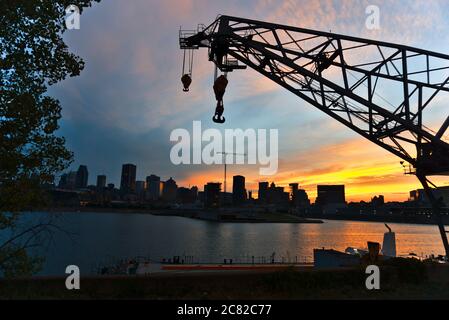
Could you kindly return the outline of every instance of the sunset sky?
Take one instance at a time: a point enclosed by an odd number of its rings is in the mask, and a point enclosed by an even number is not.
[[[138,180],[144,180],[147,175],[156,174],[166,180],[172,176],[181,186],[198,185],[201,190],[207,181],[223,181],[223,165],[187,165],[176,166],[170,163],[170,132],[178,127],[192,131],[192,121],[200,119],[204,128],[273,128],[279,130],[279,173],[273,177],[260,176],[258,165],[229,165],[228,170],[229,181],[235,173],[246,176],[248,190],[257,191],[258,181],[274,181],[282,187],[297,181],[308,193],[310,198],[315,199],[317,184],[346,184],[347,200],[368,200],[375,195],[384,194],[387,201],[407,199],[409,191],[419,187],[416,177],[404,175],[398,158],[363,138],[274,83],[251,70],[233,72],[229,77],[229,85],[225,96],[226,124],[220,126],[211,121],[215,105],[213,90],[213,65],[207,59],[207,51],[203,50],[195,56],[193,80],[190,93],[186,94],[181,89],[182,54],[178,46],[178,32],[180,25],[188,29],[195,28],[198,23],[211,24],[218,14],[231,15],[380,40],[418,47],[449,54],[449,1],[417,1],[409,0],[375,1],[325,0],[321,1],[255,0],[242,1],[150,0],[104,0],[85,10],[81,18],[81,30],[67,30],[65,38],[71,50],[82,57],[87,64],[80,77],[68,79],[51,88],[50,93],[62,101],[63,111],[60,134],[66,137],[68,147],[75,152],[74,170],[82,163],[89,167],[89,182],[94,185],[97,174],[107,174],[108,183],[119,184],[122,163],[133,163],[137,165]],[[377,5],[380,9],[380,30],[370,30],[365,27],[367,5]],[[440,107],[432,117],[444,119],[449,113]],[[442,185],[449,184],[449,178],[439,177],[434,180]]]

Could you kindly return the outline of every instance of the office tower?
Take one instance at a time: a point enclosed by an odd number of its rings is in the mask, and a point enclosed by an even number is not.
[[[297,202],[296,201],[297,191],[298,193],[299,188],[299,184],[297,183],[291,183],[289,184],[290,190],[290,198],[293,203]]]
[[[97,189],[102,189],[106,187],[106,175],[98,175],[97,178],[97,185],[96,183]]]
[[[266,203],[267,201],[267,196],[269,184],[268,182],[259,182],[259,186],[258,195],[259,203]]]
[[[136,194],[140,196],[143,196],[145,192],[145,181],[136,181]]]
[[[67,177],[67,189],[74,189],[76,188],[77,176],[77,171],[70,171]]]
[[[167,202],[174,202],[176,201],[177,191],[177,187],[178,189],[176,182],[170,176],[170,179],[166,181],[165,181],[162,192],[162,199]]]
[[[136,166],[132,164],[123,164],[122,169],[121,180],[120,189],[122,193],[128,193],[135,192],[136,186]]]
[[[340,204],[345,204],[345,186],[343,185],[318,185],[317,188],[317,198],[315,203],[319,205]]]
[[[233,177],[233,191],[232,196],[233,204],[236,205],[243,205],[246,200],[247,199],[245,185],[245,177],[243,176],[237,175]]]
[[[80,189],[87,188],[88,182],[88,171],[87,166],[83,165],[80,165],[76,174],[76,188]]]
[[[307,194],[305,190],[301,189],[299,189],[299,184],[297,183],[291,183],[290,185],[289,183],[290,189],[290,198],[292,206],[297,207],[306,207],[310,205],[310,201]]]
[[[221,183],[217,183],[209,182],[204,187],[204,206],[207,208],[218,208],[220,205],[220,201]]]
[[[194,203],[196,200],[196,193],[191,189],[183,187],[181,187],[177,189],[177,199],[179,203],[188,204]]]
[[[146,199],[149,200],[157,200],[160,198],[161,194],[161,184],[160,177],[157,176],[152,174],[152,175],[146,177]]]
[[[270,204],[281,205],[288,205],[289,198],[289,194],[288,192],[284,192],[284,187],[277,187],[273,181],[270,185],[270,186],[266,192],[266,203]]]

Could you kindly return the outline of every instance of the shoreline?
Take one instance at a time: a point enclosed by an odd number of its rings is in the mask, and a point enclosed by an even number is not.
[[[242,216],[228,217],[227,213],[213,210],[195,209],[190,209],[186,210],[182,209],[157,209],[135,208],[110,208],[74,207],[63,207],[59,208],[49,208],[42,210],[52,213],[112,213],[135,214],[150,214],[156,216],[175,216],[220,223],[284,223],[307,224],[321,224],[325,222],[320,219],[302,217],[284,213],[269,214],[263,213],[259,213],[254,217],[240,217]],[[220,217],[224,215],[224,219]]]
[[[298,216],[285,213],[256,213],[260,218],[252,219],[241,219],[243,218],[221,220],[211,217],[207,217],[208,213],[216,214],[221,212],[216,210],[192,209],[166,209],[132,208],[78,207],[56,207],[54,208],[47,208],[40,210],[33,210],[28,212],[45,211],[52,213],[74,213],[78,212],[89,213],[112,213],[135,214],[149,214],[159,216],[176,216],[189,218],[199,220],[223,223],[316,223],[320,224],[325,222],[322,220],[341,221],[374,222],[381,223],[391,223],[421,225],[437,225],[432,219],[403,216],[371,215],[356,215],[358,216],[343,214],[311,214]],[[446,221],[445,225],[449,225],[449,221]],[[220,213],[227,214],[225,211]],[[237,210],[241,210],[239,207]]]

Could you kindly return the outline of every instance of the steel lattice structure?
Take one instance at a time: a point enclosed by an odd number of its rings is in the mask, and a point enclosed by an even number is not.
[[[180,49],[198,49],[204,47],[209,49],[209,60],[214,62],[221,71],[228,72],[248,66],[265,76],[340,122],[359,134],[408,162],[422,183],[432,203],[448,258],[449,246],[438,209],[440,205],[428,185],[426,176],[433,175],[449,174],[449,145],[443,138],[446,130],[449,126],[449,115],[435,131],[424,125],[423,114],[435,104],[436,97],[449,92],[449,55],[396,44],[289,26],[228,16],[219,16],[210,26],[201,28],[195,32],[180,32]],[[384,98],[380,93],[390,95]]]

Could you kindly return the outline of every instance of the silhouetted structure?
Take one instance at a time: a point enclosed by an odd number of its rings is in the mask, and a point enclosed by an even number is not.
[[[218,208],[220,205],[220,203],[221,183],[208,182],[204,187],[204,206],[207,208]]]
[[[98,190],[101,190],[106,187],[106,175],[98,175],[97,178],[97,183],[96,185]]]
[[[140,199],[143,199],[145,192],[145,181],[136,181],[136,193]]]
[[[373,207],[380,207],[384,205],[385,203],[384,196],[382,195],[378,195],[380,196],[375,196],[371,199],[371,203]]]
[[[76,174],[76,188],[80,189],[87,188],[88,182],[88,171],[87,166],[83,165],[80,165]]]
[[[194,187],[190,187],[192,188],[190,189],[195,200],[196,202],[198,199],[198,192],[199,194],[198,187],[196,186],[192,186]]]
[[[428,176],[449,174],[449,144],[442,139],[449,127],[449,117],[445,116],[442,125],[434,131],[423,124],[424,112],[429,113],[432,105],[438,105],[436,97],[449,92],[448,84],[435,74],[446,68],[449,61],[449,55],[398,44],[331,33],[224,15],[220,15],[210,26],[208,32],[200,30],[196,33],[181,30],[179,40],[180,48],[186,51],[205,47],[209,50],[208,59],[214,62],[217,68],[223,72],[229,72],[249,66],[369,140],[400,158],[406,174],[415,174],[423,187],[432,206],[434,218],[438,226],[447,258],[449,258],[449,241],[440,210],[440,201],[434,196]],[[402,95],[390,96],[386,104],[372,99],[381,91],[395,86]],[[222,99],[218,101],[214,121],[224,123]],[[420,58],[427,61],[417,72],[413,67]],[[235,45],[236,39],[240,39],[245,34],[251,34],[247,39],[243,39],[244,45]],[[372,83],[373,77],[382,78],[382,84]],[[353,78],[350,83],[347,78],[347,70],[351,70]],[[379,51],[381,57],[369,53],[373,50]],[[288,34],[287,39],[281,39],[277,34]],[[231,55],[234,59],[230,64],[225,55]],[[397,58],[383,52],[394,51]],[[393,68],[397,71],[394,77],[389,71]],[[442,63],[444,67],[434,68],[435,64]],[[273,36],[268,38],[262,35],[268,33]],[[361,85],[365,86],[368,90],[360,90]],[[385,68],[389,62],[391,68]]]
[[[163,185],[162,193],[162,197],[163,201],[168,202],[176,202],[177,192],[178,187],[175,181],[171,176],[170,179],[166,181]]]
[[[277,205],[288,205],[289,199],[289,194],[288,192],[284,192],[284,188],[282,187],[276,187],[276,186],[274,182],[272,182],[269,187],[267,193],[267,202],[268,204]]]
[[[188,188],[182,187],[181,187],[177,189],[177,199],[179,203],[186,204],[190,204],[195,202],[196,201],[197,189],[196,191]]]
[[[237,175],[233,177],[233,187],[232,200],[234,205],[240,205],[244,204],[247,198],[247,196],[245,186],[245,177],[243,176]]]
[[[267,203],[267,196],[269,184],[268,182],[259,182],[258,199],[261,204]]]
[[[317,198],[315,203],[322,206],[332,204],[346,204],[345,197],[345,185],[317,185]]]
[[[70,189],[72,190],[76,188],[77,172],[75,171],[70,171],[67,177],[67,182],[66,189]]]
[[[430,205],[430,202],[428,198],[427,194],[424,189],[416,189],[418,190],[414,190],[410,191],[410,195],[409,200],[415,202],[419,205],[423,205],[426,206]],[[443,201],[443,206],[449,206],[449,186],[442,186],[444,187],[439,187],[431,191],[435,198],[439,199],[440,197]]]
[[[299,184],[297,183],[292,183],[288,186],[290,186],[290,194],[292,206],[297,207],[307,207],[310,205],[310,201],[307,194],[305,190],[301,189],[299,189]]]
[[[124,164],[122,167],[121,181],[120,188],[121,192],[127,194],[125,193],[130,193],[135,192],[136,188],[136,166],[132,164]]]
[[[160,198],[161,194],[161,184],[160,177],[157,176],[153,174],[151,175],[146,177],[146,199],[149,200],[157,200]]]

